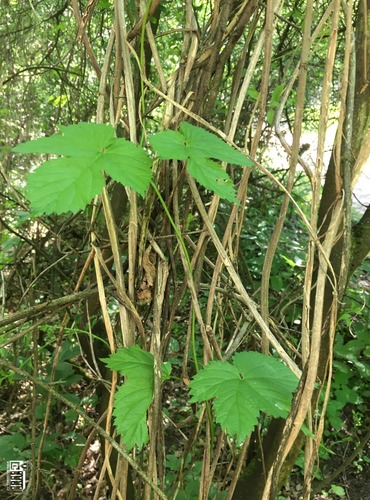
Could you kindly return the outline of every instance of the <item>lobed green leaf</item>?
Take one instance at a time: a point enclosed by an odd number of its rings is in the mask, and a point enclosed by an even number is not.
[[[134,346],[129,348],[122,348],[111,354],[109,358],[102,359],[110,369],[114,370],[127,377],[136,377],[142,374],[145,379],[147,375],[153,379],[154,356],[151,353],[143,350],[138,346]]]
[[[226,171],[218,163],[206,158],[193,157],[188,160],[188,172],[205,188],[212,191],[222,198],[234,203],[238,203],[233,183]]]
[[[187,146],[189,150],[189,157],[213,158],[214,159],[241,166],[253,166],[253,162],[247,157],[215,135],[199,127],[194,126],[186,122],[182,122],[180,126],[180,131],[185,138]]]
[[[86,123],[74,125],[60,128],[60,132],[51,137],[45,137],[16,146],[13,151],[23,153],[28,153],[64,155],[64,158],[47,161],[32,174],[28,177],[27,195],[31,202],[31,207],[35,215],[66,212],[70,211],[75,212],[85,207],[92,199],[96,195],[100,193],[105,183],[104,172],[111,176],[115,180],[134,190],[143,196],[149,184],[151,177],[151,161],[143,149],[122,138],[116,139],[114,128],[109,125]]]
[[[223,390],[223,396],[215,398],[213,405],[215,412],[216,422],[232,436],[236,436],[238,444],[244,441],[246,437],[251,433],[258,422],[259,410],[252,397],[245,397],[248,392],[248,384],[246,380],[231,380]]]
[[[126,383],[119,387],[115,395],[114,409],[113,413],[118,434],[122,435],[124,444],[129,452],[136,444],[139,449],[148,441],[148,431],[146,423],[146,414],[153,397],[153,387],[148,383],[144,383],[139,387],[135,384]]]
[[[144,196],[151,178],[151,160],[143,149],[124,139],[120,138],[115,140],[106,150],[101,156],[99,160],[99,167],[101,168],[116,181],[131,188],[142,196]]]
[[[173,159],[186,161],[188,170],[191,176],[195,178],[201,185],[210,190],[222,198],[234,203],[238,203],[234,187],[232,181],[226,171],[217,163],[210,158],[217,160],[243,166],[252,166],[253,162],[247,157],[232,147],[215,135],[199,127],[183,122],[180,126],[178,132],[170,130],[156,133],[150,137],[150,142],[158,154],[161,159]]]
[[[187,146],[185,142],[185,137],[179,132],[174,131],[170,130],[166,130],[155,134],[150,136],[149,140],[154,149],[157,151],[159,158],[166,160],[172,159],[173,160],[186,160],[188,157],[188,150]]]
[[[21,153],[49,154],[60,155],[71,157],[95,157],[105,148],[109,147],[111,143],[115,141],[115,133],[114,129],[111,125],[87,123],[78,123],[80,124],[59,127],[59,132],[49,137],[45,137],[30,141],[20,144],[13,148],[13,151]]]
[[[233,364],[219,361],[213,361],[202,369],[193,379],[190,385],[191,402],[201,402],[215,398],[213,402],[216,421],[231,434],[236,436],[237,442],[242,442],[252,431],[258,420],[259,413],[262,411],[272,416],[285,418],[288,414],[290,408],[292,393],[296,388],[297,380],[293,373],[281,362],[271,357],[255,352],[243,352],[237,354],[232,358]]]
[[[114,409],[115,424],[117,428],[117,432],[122,435],[123,441],[129,452],[135,444],[140,448],[148,441],[148,431],[146,423],[146,413],[153,399],[154,383],[154,358],[152,354],[141,349],[137,346],[120,349],[103,360],[107,365],[111,369],[119,372],[125,376],[125,382],[117,391],[115,396]],[[162,363],[162,380],[166,379],[170,376],[171,367],[170,363]]]
[[[89,169],[79,161],[68,158],[60,158],[44,162],[41,166],[28,176],[26,193],[31,202],[31,208],[35,216],[40,215],[44,213],[48,214],[53,213],[60,214],[67,211],[77,212],[78,210],[82,209],[90,202],[93,197],[101,191],[104,185],[104,178],[99,170],[92,165]]]

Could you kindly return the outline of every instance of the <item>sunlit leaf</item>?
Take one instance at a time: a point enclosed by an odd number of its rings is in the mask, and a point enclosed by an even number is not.
[[[226,171],[222,169],[221,165],[207,158],[191,157],[188,162],[188,171],[202,186],[218,195],[222,198],[232,202],[233,203],[237,203],[237,199],[233,183]]]
[[[100,170],[92,166],[92,168],[86,168],[77,160],[73,160],[69,158],[59,158],[45,162],[31,174],[28,176],[27,189],[27,195],[31,201],[31,208],[34,215],[40,215],[44,213],[55,213],[59,214],[68,211],[75,212],[85,207],[91,200],[94,196],[100,192],[104,185],[104,178]]]
[[[237,204],[237,198],[233,184],[227,172],[222,168],[220,164],[211,160],[216,160],[242,166],[252,166],[253,162],[247,157],[229,145],[217,136],[199,127],[183,122],[180,126],[178,132],[170,130],[156,133],[150,137],[150,141],[160,158],[181,160],[187,162],[188,171],[202,186],[218,195],[222,198]]]
[[[108,147],[115,139],[115,135],[114,128],[110,125],[87,123],[78,123],[80,124],[59,127],[59,132],[49,137],[45,137],[37,139],[20,144],[13,148],[13,151],[21,153],[51,154],[58,155],[62,155],[70,157],[95,158],[103,149]]]
[[[174,131],[170,130],[165,130],[167,131],[162,131],[150,136],[150,142],[155,150],[157,151],[160,158],[163,159],[184,160],[188,159],[189,155],[188,149],[186,144],[184,135],[179,132]]]
[[[116,138],[114,128],[109,125],[84,123],[65,127],[61,126],[57,134],[21,144],[14,148],[14,152],[61,155],[65,158],[50,159],[28,177],[27,194],[31,202],[31,207],[35,215],[66,212],[70,211],[75,212],[85,207],[92,199],[96,195],[100,193],[104,184],[104,172],[109,175],[115,180],[143,195],[144,195],[151,178],[151,161],[143,149],[121,138]]]
[[[202,158],[210,158],[242,166],[253,166],[253,162],[246,156],[241,153],[225,142],[219,137],[199,127],[194,126],[186,122],[182,122],[180,126],[180,131],[185,138],[189,153],[188,155],[191,159],[195,157]]]
[[[258,420],[259,412],[264,412],[272,416],[285,418],[288,414],[290,408],[292,393],[297,387],[297,379],[283,363],[271,357],[255,352],[242,352],[233,356],[233,364],[220,361],[214,361],[207,365],[195,376],[190,385],[191,402],[200,402],[215,398],[213,402],[216,422],[231,435],[235,435],[238,442],[242,442],[252,431]]]
[[[140,448],[148,441],[148,431],[146,422],[147,418],[146,415],[153,398],[154,384],[154,358],[152,354],[139,348],[137,345],[133,347],[120,349],[108,358],[102,359],[110,369],[120,372],[125,378],[125,382],[117,391],[115,396],[114,409],[115,424],[117,428],[117,432],[122,435],[123,442],[126,446],[128,451],[135,445]],[[169,377],[171,370],[171,365],[168,363],[162,363],[162,381]]]

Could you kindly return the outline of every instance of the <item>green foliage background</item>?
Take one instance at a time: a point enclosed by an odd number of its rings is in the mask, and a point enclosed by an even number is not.
[[[201,489],[206,498],[225,498],[241,459],[240,489],[250,491],[242,476],[258,459],[262,442],[267,442],[275,417],[287,417],[297,381],[270,348],[270,357],[261,354],[261,329],[235,289],[213,243],[189,185],[195,178],[199,198],[245,289],[260,312],[262,280],[266,272],[266,258],[285,195],[279,184],[287,187],[291,157],[278,140],[276,118],[288,143],[296,125],[299,88],[295,81],[281,110],[290,79],[302,55],[302,39],[309,2],[286,1],[272,17],[271,64],[266,74],[267,40],[258,56],[259,40],[267,23],[268,2],[229,3],[162,1],[144,30],[137,24],[145,13],[137,1],[125,2],[128,60],[124,60],[122,39],[115,38],[108,64],[104,67],[113,23],[118,19],[117,2],[106,0],[91,2],[3,0],[0,27],[0,358],[51,386],[97,421],[105,414],[113,369],[121,372],[112,425],[139,463],[157,463],[152,476],[169,497],[194,498]],[[366,451],[369,419],[369,262],[364,253],[340,300],[333,355],[333,375],[318,466],[315,471],[314,493],[343,496],[343,477],[330,477],[353,452],[356,456],[349,465],[357,483],[366,486],[369,458]],[[71,483],[91,430],[72,407],[68,407],[18,374],[0,365],[0,467],[5,472],[7,460],[15,457],[33,462],[32,488],[38,482],[39,496]],[[314,37],[307,58],[308,73],[299,146],[301,159],[315,172],[318,127],[323,111],[322,94],[328,60],[328,47],[336,35],[327,124],[337,123],[342,104],[344,58],[350,27],[356,27],[356,43],[366,38],[357,25],[356,11],[366,3],[355,2],[351,20],[341,4],[337,29],[332,30],[334,12],[327,13],[328,2],[314,2],[310,36]],[[310,232],[291,201],[273,258],[267,293],[269,309],[266,322],[293,361],[302,369],[302,328]],[[317,180],[317,193],[305,169],[297,168],[291,195],[307,218],[311,217],[314,195],[332,205],[331,192]],[[282,496],[293,496],[295,484],[303,484],[304,455],[300,455]],[[108,320],[104,316],[97,292],[93,250],[100,265]],[[126,310],[127,327],[135,330],[137,347],[123,348],[122,309]],[[352,237],[367,242],[361,223],[369,216],[354,213]],[[323,407],[326,380],[312,420],[314,429]],[[113,215],[109,220],[100,196],[105,187]],[[133,484],[141,496],[146,481],[135,471]],[[116,354],[112,355],[105,324],[111,324]],[[72,9],[77,5],[86,22],[82,31]],[[117,255],[112,255],[111,227],[117,231]],[[238,443],[249,441],[246,460]],[[161,266],[168,270],[168,279],[160,283]],[[343,246],[356,253],[355,239]],[[99,86],[98,74],[104,68],[105,83]],[[78,486],[81,492],[87,483],[79,477]],[[84,44],[84,31],[90,42],[91,52]],[[162,379],[157,378],[155,367],[162,369]],[[163,304],[158,298],[164,282]],[[263,473],[251,478],[257,485]],[[118,280],[120,266],[125,286]]]

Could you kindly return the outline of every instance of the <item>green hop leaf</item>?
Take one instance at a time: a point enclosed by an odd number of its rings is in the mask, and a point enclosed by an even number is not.
[[[221,165],[209,159],[205,158],[191,157],[188,161],[188,172],[202,185],[207,189],[213,191],[221,197],[233,203],[238,203],[233,183],[226,171],[222,169]]]
[[[260,410],[272,416],[285,418],[289,414],[292,394],[296,388],[298,380],[289,369],[281,362],[271,357],[255,352],[237,353],[232,359],[234,364],[220,361],[214,361],[207,365],[195,376],[190,385],[191,402],[202,402],[214,398],[213,405],[216,421],[232,435],[236,435],[237,441],[241,442],[250,434],[257,423]]]
[[[59,133],[53,135],[53,136],[36,139],[16,146],[13,151],[21,153],[49,154],[60,155],[71,157],[88,157],[95,158],[103,148],[105,148],[115,140],[114,128],[110,125],[87,123],[79,123],[79,124],[67,126],[59,126]]]
[[[243,154],[233,148],[215,135],[199,127],[194,126],[184,121],[180,126],[178,132],[170,130],[159,132],[150,137],[150,142],[158,154],[161,159],[173,159],[185,161],[187,162],[188,171],[201,185],[217,194],[222,198],[237,204],[235,190],[232,181],[227,173],[215,160],[226,162],[242,166],[252,166],[253,162]]]
[[[146,423],[146,413],[153,399],[154,383],[154,358],[152,354],[139,348],[137,345],[133,347],[120,349],[108,358],[103,359],[108,367],[119,372],[125,376],[125,383],[116,391],[113,415],[115,418],[115,424],[117,428],[117,432],[122,435],[124,444],[129,452],[136,444],[140,449],[148,440],[148,431]],[[162,380],[169,378],[172,366],[168,363],[162,363]]]
[[[166,160],[172,159],[177,160],[185,160],[189,158],[188,148],[186,144],[184,135],[179,132],[174,131],[170,130],[165,130],[167,131],[162,131],[150,136],[150,142],[156,151],[157,151],[160,158]]]
[[[55,213],[59,214],[68,211],[76,212],[84,207],[90,202],[93,197],[101,191],[104,185],[104,178],[100,170],[92,168],[86,168],[77,160],[73,160],[69,158],[59,158],[53,160],[47,161],[37,168],[35,172],[29,175],[26,190],[27,197],[31,200],[31,206],[33,214],[36,215]]]
[[[62,155],[65,157],[47,161],[28,177],[27,194],[31,202],[32,211],[36,215],[65,212],[70,211],[75,212],[85,207],[95,195],[100,193],[104,185],[104,172],[120,183],[131,188],[143,196],[151,179],[151,161],[143,149],[122,138],[116,138],[114,128],[110,125],[84,123],[65,127],[61,125],[59,133],[49,137],[45,137],[16,146],[13,151],[21,153],[28,153]]]
[[[242,166],[253,166],[253,162],[247,157],[215,135],[199,127],[194,126],[186,122],[182,122],[180,126],[180,131],[184,136],[190,152],[189,157],[195,157],[210,158]]]

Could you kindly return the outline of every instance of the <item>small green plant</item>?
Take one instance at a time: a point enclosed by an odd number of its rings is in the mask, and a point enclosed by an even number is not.
[[[180,126],[178,131],[169,130],[157,133],[150,137],[150,141],[152,145],[158,153],[161,159],[176,160],[187,161],[187,170],[202,186],[218,195],[222,198],[237,204],[235,190],[232,181],[226,171],[217,163],[210,158],[241,166],[253,166],[253,162],[245,156],[224,142],[219,138],[203,129],[192,125],[184,121]]]
[[[61,442],[60,434],[55,432],[47,435],[43,443],[43,449],[42,454],[45,462],[42,467],[48,468],[52,462],[57,463],[73,468],[77,465],[82,448],[86,441],[85,436],[73,431],[69,435],[67,441]],[[14,460],[22,460],[27,461],[31,459],[31,444],[32,438],[30,433],[25,433],[20,430],[12,429],[10,434],[0,436],[0,471],[5,471],[7,467],[7,462]],[[36,437],[35,444],[37,452],[40,446],[41,435]],[[42,421],[43,415],[39,417]]]
[[[7,462],[16,458],[18,460],[26,459],[30,458],[30,453],[24,452],[27,448],[29,443],[24,435],[19,432],[15,432],[10,434],[0,436],[0,471],[5,471],[7,468]]]
[[[346,495],[345,489],[341,486],[340,486],[333,484],[330,489],[329,493],[334,494],[340,497],[345,497]]]
[[[16,146],[13,151],[21,153],[30,153],[60,155],[65,157],[46,161],[28,177],[27,192],[34,215],[57,213],[58,214],[69,211],[75,212],[84,208],[92,199],[96,195],[100,193],[104,185],[104,172],[120,183],[133,189],[143,196],[147,188],[151,177],[151,162],[145,151],[122,138],[116,138],[114,128],[109,125],[85,123],[75,125],[60,127],[60,133],[50,137],[45,137]]]
[[[360,313],[361,306],[351,304],[345,308],[340,318],[341,321],[334,348],[334,374],[332,384],[332,392],[333,396],[328,404],[327,411],[328,420],[334,431],[339,432],[343,426],[343,411],[347,405],[352,405],[356,408],[352,411],[352,420],[355,427],[361,427],[367,407],[366,403],[370,396],[370,392],[368,386],[368,381],[370,376],[369,359],[369,350],[368,333],[369,323]],[[350,336],[347,332],[351,332]]]
[[[124,444],[129,452],[135,444],[140,448],[148,441],[148,431],[146,423],[146,413],[153,399],[154,383],[154,358],[152,354],[139,348],[138,345],[130,348],[123,348],[112,354],[107,358],[103,359],[109,368],[118,372],[125,376],[125,383],[119,387],[115,395],[114,412],[115,422],[118,433],[122,435]],[[171,366],[169,363],[162,363],[162,381],[166,380],[170,376]]]
[[[286,418],[289,412],[292,394],[297,386],[297,379],[289,369],[281,362],[271,357],[255,352],[242,352],[234,355],[232,359],[233,363],[214,361],[202,369],[194,378],[190,385],[191,402],[201,402],[212,399],[216,422],[231,435],[235,435],[238,443],[242,442],[250,434],[257,423],[260,410],[274,417]]]
[[[183,465],[182,458],[172,455],[168,455],[166,459],[166,466],[169,472],[166,476],[166,482],[170,487],[168,491],[168,498],[176,498],[176,500],[187,500],[197,498],[199,493],[201,470],[202,472],[202,461],[197,461],[190,463],[192,458],[188,455]],[[216,484],[212,484],[208,496],[209,500],[224,500],[227,496],[227,492],[218,492]],[[181,481],[176,481],[180,469],[185,465],[186,471],[181,477]]]

